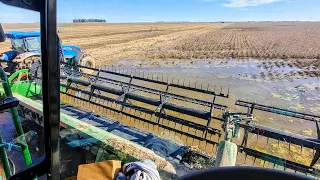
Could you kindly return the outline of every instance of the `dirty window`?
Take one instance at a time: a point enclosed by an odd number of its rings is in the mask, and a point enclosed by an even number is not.
[[[22,39],[12,39],[12,45],[15,50],[19,52],[24,52],[25,50],[24,40]]]
[[[40,38],[38,37],[30,37],[32,38],[27,38],[25,39],[28,47],[28,50],[40,50]]]

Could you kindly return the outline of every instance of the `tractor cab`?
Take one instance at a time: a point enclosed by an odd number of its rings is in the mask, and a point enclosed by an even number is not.
[[[9,51],[4,52],[1,57],[1,60],[6,61],[11,61],[15,59],[18,55],[23,54],[28,52],[32,52],[35,54],[39,54],[40,48],[40,33],[38,32],[32,32],[14,31],[10,31],[5,33],[6,38],[7,38],[11,40],[11,50]],[[20,58],[22,57],[18,57],[18,59]]]
[[[32,31],[10,31],[5,33],[6,37],[11,40],[11,47],[12,51],[7,51],[10,52],[8,56],[8,60],[12,60],[16,57],[10,54],[14,54],[18,55],[23,53],[30,52],[36,53],[40,51],[41,50],[40,41],[40,32]],[[65,58],[72,59],[70,58],[75,58],[81,51],[81,50],[78,46],[70,45],[72,46],[66,45],[62,45],[63,53],[65,56]],[[11,52],[14,51],[14,53]],[[7,52],[4,53],[7,54]]]
[[[40,49],[40,32],[32,32],[14,31],[10,31],[5,33],[6,37],[11,40],[11,45],[12,45],[11,49],[18,52],[19,53],[21,53],[33,51],[39,51]]]

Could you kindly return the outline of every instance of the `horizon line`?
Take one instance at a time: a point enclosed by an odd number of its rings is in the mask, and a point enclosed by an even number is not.
[[[84,23],[78,22],[77,23],[71,22],[56,22],[59,24],[104,24],[108,23],[113,24],[123,24],[127,23],[131,24],[138,23],[236,23],[259,22],[320,22],[320,20],[311,21],[295,20],[297,21],[289,20],[287,21],[147,21],[149,22],[144,21],[126,22],[107,22],[109,21],[103,22],[82,22]],[[1,23],[0,21],[0,24],[37,24],[41,22],[25,22],[7,23]]]

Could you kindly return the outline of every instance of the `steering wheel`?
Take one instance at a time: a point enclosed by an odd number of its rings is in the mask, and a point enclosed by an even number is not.
[[[188,174],[178,179],[185,180],[226,180],[233,179],[258,180],[278,180],[276,179],[283,180],[304,180],[313,179],[313,178],[294,173],[272,169],[265,168],[251,167],[239,166],[236,166],[232,167],[225,167],[208,169],[206,170]]]

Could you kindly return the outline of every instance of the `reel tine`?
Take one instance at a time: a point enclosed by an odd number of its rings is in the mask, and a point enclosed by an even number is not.
[[[216,147],[215,150],[217,153],[218,151],[218,144],[214,147]]]
[[[190,130],[190,126],[189,125],[187,131],[189,134]]]
[[[207,147],[208,143],[206,141],[205,149],[207,149]],[[212,137],[212,134],[210,134],[210,138],[209,138],[211,142]]]
[[[290,153],[291,142],[287,143],[289,144],[289,151]]]
[[[136,117],[136,111],[138,110],[134,109],[134,114]],[[136,119],[134,117],[134,126],[136,123]]]
[[[129,113],[131,116],[130,117],[130,121],[129,122],[131,126],[135,126],[135,116],[134,118],[135,114],[134,109],[130,108],[129,109]]]
[[[151,129],[150,126],[152,127],[153,133],[154,131],[154,125],[152,123],[148,123],[148,128]],[[153,114],[151,114],[150,117],[149,121],[152,122],[154,122],[152,120]]]
[[[247,157],[248,155],[245,153],[244,165],[246,163]]]
[[[120,112],[119,114],[118,112],[118,117],[117,117],[119,122],[122,122],[123,115],[124,114]]]
[[[255,157],[254,156],[253,166],[254,166],[257,158]]]
[[[143,114],[144,115],[141,111],[137,110],[139,111],[139,118],[143,118]],[[142,128],[144,128],[144,122],[140,120],[139,121],[139,125],[140,127],[142,122]]]
[[[110,110],[106,107],[108,106],[104,106],[103,108],[102,106],[102,114],[106,116],[110,115],[109,114],[108,111]]]
[[[138,111],[138,116],[140,119],[142,115],[140,111],[139,110],[135,110]],[[138,118],[137,120],[138,122],[138,126],[140,126],[141,122]]]
[[[192,138],[192,147],[194,143],[194,138]],[[196,131],[195,129],[195,133],[196,135]]]
[[[315,156],[315,148],[313,146],[313,156]]]
[[[107,106],[109,107],[109,111],[112,111],[113,107],[113,102],[111,101],[107,101]],[[110,114],[111,114],[111,113],[110,112]]]
[[[114,116],[113,106],[113,102],[109,101],[111,102],[109,103],[108,104],[111,109],[109,109],[109,112],[112,117]]]
[[[129,123],[128,121],[129,125],[131,125],[131,118],[132,120],[131,116],[130,117],[131,114],[131,110],[133,109],[130,108],[125,109],[127,110],[127,113],[130,114],[129,116],[128,114],[129,119]]]
[[[146,115],[147,117],[147,113],[142,114],[144,115],[144,119],[147,120]],[[143,128],[144,128],[146,124],[148,126],[149,123],[147,123],[143,122]]]
[[[118,109],[118,105],[115,100],[113,103],[113,107],[116,111]],[[118,113],[119,112],[114,111],[114,112],[115,117]]]
[[[154,122],[152,121],[152,117],[158,118],[157,117],[155,114],[151,114],[150,117],[150,121]],[[157,132],[155,130],[156,125],[152,125],[153,129],[152,127],[153,132]]]

